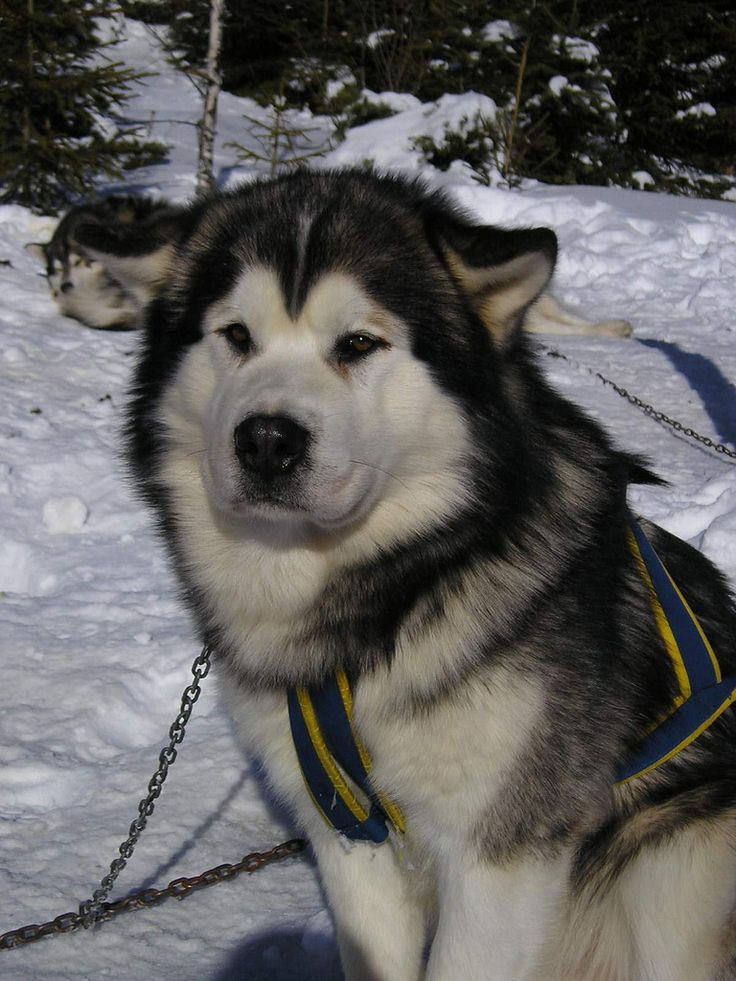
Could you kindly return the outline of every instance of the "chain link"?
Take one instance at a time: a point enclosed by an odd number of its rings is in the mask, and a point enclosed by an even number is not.
[[[138,891],[114,902],[100,902],[94,922],[104,922],[122,913],[155,906],[168,898],[184,899],[199,889],[234,878],[244,872],[251,874],[270,863],[296,855],[305,850],[306,842],[301,839],[293,839],[278,845],[266,852],[252,852],[235,864],[223,864],[192,877],[181,877],[173,880],[163,889],[150,888]],[[44,924],[32,924],[0,935],[0,951],[12,949],[34,942],[50,935],[69,933],[86,926],[82,913],[67,912]]]
[[[211,662],[211,650],[206,644],[192,665],[193,680],[183,691],[179,713],[169,729],[169,743],[159,753],[159,766],[148,783],[148,795],[139,802],[138,815],[130,825],[128,836],[119,846],[119,856],[111,862],[109,871],[102,879],[99,887],[88,900],[81,903],[79,909],[82,925],[87,929],[101,917],[102,907],[116,880],[130,858],[160,795],[170,767],[177,758],[177,746],[182,742],[193,707],[201,693],[201,682],[209,673]]]
[[[54,934],[69,933],[81,927],[86,929],[99,922],[105,921],[122,912],[153,906],[170,897],[182,899],[198,889],[236,876],[243,872],[252,873],[269,863],[301,852],[307,845],[302,839],[293,839],[278,845],[266,853],[253,852],[235,864],[223,864],[191,878],[184,877],[172,880],[165,889],[144,889],[111,903],[106,900],[117,878],[130,858],[160,795],[170,767],[177,759],[177,746],[182,742],[193,707],[201,693],[201,682],[209,672],[211,664],[211,650],[206,644],[192,666],[193,680],[185,689],[182,695],[180,710],[169,730],[169,743],[159,753],[159,765],[148,783],[148,794],[138,803],[138,814],[130,826],[128,836],[119,846],[119,856],[111,862],[109,870],[90,899],[80,903],[79,911],[64,913],[43,924],[32,924],[0,935],[0,951],[15,948]]]
[[[701,434],[692,428],[686,426],[645,402],[599,372],[580,363],[555,349],[540,345],[548,356],[556,359],[560,359],[586,372],[614,390],[621,397],[639,409],[648,416],[690,439],[700,443],[716,453],[736,459],[736,451]]]

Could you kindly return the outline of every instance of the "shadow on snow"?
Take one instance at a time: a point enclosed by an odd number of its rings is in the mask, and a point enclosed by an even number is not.
[[[652,339],[637,339],[639,344],[661,351],[670,361],[677,371],[685,377],[694,391],[699,397],[712,422],[716,436],[720,441],[736,444],[736,387],[728,380],[711,360],[703,355],[683,350],[675,343]]]

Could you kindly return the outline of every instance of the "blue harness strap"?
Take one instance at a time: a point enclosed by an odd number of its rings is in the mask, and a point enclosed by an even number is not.
[[[371,760],[354,729],[351,691],[345,673],[339,670],[320,687],[298,687],[288,691],[288,711],[293,741],[308,793],[327,824],[349,839],[381,843],[387,839],[390,824],[399,834],[405,831],[404,817],[398,807],[379,793],[370,780]],[[707,729],[736,699],[736,677],[723,678],[718,661],[701,625],[638,524],[632,521],[629,543],[641,576],[648,587],[653,614],[676,679],[678,691],[667,714],[657,721],[618,769],[616,783],[621,784],[648,773],[674,757]]]
[[[699,622],[638,523],[632,522],[630,544],[642,577],[647,584],[656,624],[670,659],[678,686],[678,692],[669,711],[643,739],[619,768],[616,783],[624,783],[649,772],[671,759],[691,743],[736,701],[736,677],[723,678],[717,658]]]
[[[347,679],[343,672],[339,671],[320,688],[295,688],[288,692],[288,707],[293,741],[306,786],[315,804],[327,823],[351,840],[365,840],[380,843],[388,837],[388,821],[399,833],[404,831],[403,817],[398,809],[375,790],[369,776],[371,765],[370,757],[358,739],[352,724],[352,697]],[[353,791],[346,777],[361,790],[368,804],[363,805]]]

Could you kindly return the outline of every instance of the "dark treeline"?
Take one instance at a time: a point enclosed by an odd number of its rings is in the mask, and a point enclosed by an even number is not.
[[[334,118],[336,135],[391,110],[362,96],[363,89],[412,93],[424,102],[473,90],[489,96],[497,106],[496,115],[469,118],[439,141],[427,137],[414,142],[434,165],[446,168],[455,158],[468,161],[479,180],[534,178],[548,183],[617,185],[717,197],[733,189],[736,154],[736,8],[733,3],[623,0],[521,0],[517,2],[461,0],[226,0],[222,61],[225,91],[251,96],[264,105],[303,107]],[[117,9],[149,22],[188,71],[204,63],[210,0],[62,0],[6,0],[0,7],[0,50],[8,84],[0,87],[0,172],[4,200],[17,200],[46,211],[86,192],[95,173],[112,174],[162,153],[165,148],[139,141],[134,133],[99,126],[100,118],[114,119],[132,76],[119,65],[95,69],[89,59],[99,43],[94,20]]]
[[[347,112],[349,123],[370,117],[359,90],[410,92],[423,100],[473,90],[490,96],[501,110],[494,124],[470,119],[464,133],[448,135],[447,145],[426,149],[442,167],[448,155],[462,156],[462,142],[472,163],[511,144],[512,158],[501,161],[510,173],[553,183],[613,184],[718,196],[731,185],[736,157],[736,7],[733,3],[623,0],[488,2],[453,0],[296,0],[282,5],[263,0],[228,0],[223,59],[224,89],[266,101],[279,92],[295,106],[307,105],[315,112]],[[164,6],[173,41],[193,63],[202,58],[206,43],[207,1],[170,0]],[[139,11],[160,19],[161,4],[138,5]],[[336,97],[329,82],[349,80]]]

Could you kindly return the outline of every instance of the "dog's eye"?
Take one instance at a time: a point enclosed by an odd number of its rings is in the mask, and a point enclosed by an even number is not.
[[[364,333],[356,333],[340,340],[336,346],[336,352],[337,360],[343,364],[354,362],[365,357],[381,347],[387,347],[386,342]]]
[[[219,332],[225,336],[229,342],[239,353],[244,354],[250,353],[253,347],[252,337],[248,328],[244,325],[240,323],[234,322],[220,329]]]

